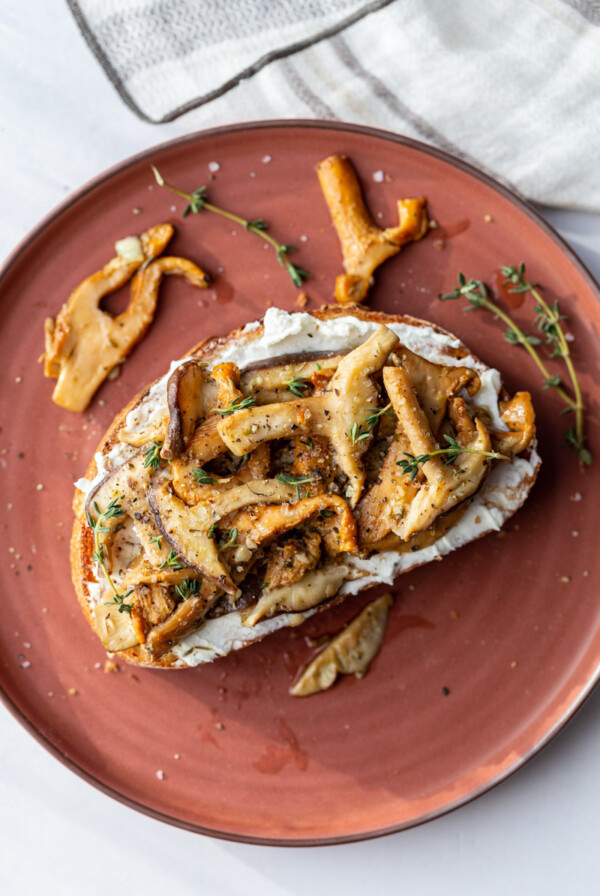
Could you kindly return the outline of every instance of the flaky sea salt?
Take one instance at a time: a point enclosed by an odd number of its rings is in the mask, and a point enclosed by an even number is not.
[[[374,181],[378,183],[382,183],[384,181],[385,175],[383,170],[378,170],[374,172],[372,176]]]

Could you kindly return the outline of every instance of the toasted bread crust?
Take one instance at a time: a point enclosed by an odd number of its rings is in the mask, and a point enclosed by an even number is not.
[[[81,607],[92,628],[96,631],[95,621],[91,611],[86,583],[95,578],[92,554],[94,549],[92,534],[87,523],[85,508],[85,496],[77,489],[72,503],[75,516],[70,547],[70,555],[73,584]],[[362,305],[328,305],[319,310],[304,312],[320,320],[351,316],[378,324],[403,323],[419,327],[429,327],[438,333],[457,339],[453,334],[431,322],[405,315],[394,315],[368,310]],[[246,343],[262,336],[264,329],[262,322],[256,329],[246,333],[240,328],[225,336],[208,338],[197,344],[185,357],[194,357],[201,361],[209,362],[218,353],[243,338]],[[95,453],[106,454],[119,440],[119,433],[124,428],[127,415],[140,404],[157,380],[139,392],[115,418],[100,442]],[[140,646],[119,652],[119,657],[135,665],[164,669],[185,668],[174,654],[168,653],[155,660],[144,646]],[[347,595],[340,595],[322,603],[316,608],[319,612],[330,608],[343,601]],[[462,344],[459,349],[449,349],[447,353],[459,359],[469,355],[479,360]],[[93,458],[85,473],[85,479],[92,480],[97,472],[96,462]],[[527,479],[524,501],[535,480],[537,474]],[[258,637],[252,643],[262,639]]]

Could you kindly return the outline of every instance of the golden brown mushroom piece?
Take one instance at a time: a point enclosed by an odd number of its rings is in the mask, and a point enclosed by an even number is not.
[[[238,590],[219,554],[218,548],[213,537],[214,529],[221,519],[248,505],[290,502],[295,499],[295,490],[290,486],[275,480],[257,480],[223,492],[211,490],[206,494],[203,502],[189,508],[182,500],[172,493],[169,482],[157,483],[150,492],[150,505],[153,511],[156,524],[165,538],[183,561],[229,594],[236,595]]]
[[[423,464],[418,490],[404,511],[399,521],[393,525],[392,530],[406,541],[415,533],[429,528],[437,517],[457,507],[459,503],[477,491],[489,468],[489,459],[483,453],[461,453],[450,467],[437,456],[432,457]],[[431,433],[428,421],[415,396],[406,373],[402,368],[384,368],[385,386],[410,446],[410,454],[417,456],[432,453],[439,448]],[[479,419],[472,421],[469,416],[463,398],[453,398],[450,403],[450,415],[456,430],[456,440],[460,446],[476,452],[491,452],[491,441],[489,432]]]
[[[344,156],[333,155],[320,162],[317,166],[319,181],[341,244],[345,273],[336,278],[335,297],[339,303],[359,303],[364,300],[371,285],[374,270],[382,263],[399,252],[405,244],[421,239],[427,233],[429,225],[425,198],[403,199],[398,201],[399,226],[383,230],[375,224],[365,204],[358,178],[350,160]]]
[[[58,379],[52,398],[58,405],[77,412],[85,410],[95,392],[114,367],[123,362],[132,349],[143,337],[153,318],[162,277],[167,274],[181,275],[193,285],[204,289],[208,283],[208,276],[188,259],[169,257],[156,258],[165,248],[173,233],[172,225],[164,224],[150,229],[139,238],[128,238],[127,252],[114,258],[101,270],[86,279],[74,290],[56,318],[46,318],[45,325],[44,376]],[[132,282],[130,303],[123,313],[113,316],[99,307],[102,298],[125,284],[137,270]]]
[[[218,429],[223,440],[232,453],[239,456],[253,450],[262,442],[308,434],[327,437],[333,447],[336,464],[349,480],[346,493],[351,507],[358,501],[366,476],[360,462],[360,457],[369,448],[370,440],[357,438],[359,428],[378,405],[379,394],[371,376],[381,370],[393,348],[398,344],[398,337],[388,327],[380,326],[368,340],[343,358],[324,393],[297,400],[237,411],[219,422]]]
[[[204,412],[203,387],[205,376],[203,368],[199,362],[192,358],[177,367],[170,376],[167,385],[167,403],[169,411],[169,421],[165,438],[161,451],[161,457],[170,460],[183,454]]]
[[[327,689],[333,685],[338,676],[352,674],[358,678],[362,678],[380,649],[385,634],[389,612],[393,601],[392,594],[385,594],[373,601],[326,646],[308,665],[290,691],[293,696],[307,696]]]

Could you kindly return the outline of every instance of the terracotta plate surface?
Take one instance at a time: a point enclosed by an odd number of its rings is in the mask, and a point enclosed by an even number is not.
[[[588,405],[590,446],[600,455],[598,428],[600,309],[597,288],[578,260],[527,206],[474,170],[431,148],[387,134],[353,126],[284,122],[216,130],[159,146],[102,175],[60,207],[18,249],[2,273],[0,335],[5,377],[1,397],[3,561],[1,565],[0,680],[4,702],[44,745],[90,782],[137,809],[186,828],[237,840],[285,844],[344,842],[409,827],[458,806],[507,776],[544,744],[580,704],[597,680],[600,655],[600,604],[598,597],[597,502],[600,461],[584,473],[562,443],[560,405],[523,351],[504,342],[501,325],[484,312],[462,313],[463,302],[439,302],[437,295],[454,287],[458,270],[492,283],[497,265],[526,261],[529,273],[568,313],[575,357]],[[531,389],[537,409],[543,469],[528,503],[505,529],[401,579],[383,650],[365,680],[347,679],[322,695],[303,700],[287,696],[291,679],[312,652],[308,638],[337,630],[374,595],[355,597],[339,610],[201,669],[177,672],[144,671],[119,663],[119,671],[104,672],[105,653],[81,614],[71,586],[68,554],[73,480],[84,472],[103,430],[134,394],[201,338],[225,332],[263,314],[270,304],[293,309],[299,292],[256,237],[208,213],[181,220],[181,201],[152,185],[150,163],[188,190],[207,183],[213,202],[270,223],[273,235],[300,248],[293,260],[316,275],[306,286],[312,309],[329,300],[342,258],[314,170],[316,162],[334,151],[349,154],[361,175],[369,205],[381,223],[393,224],[398,197],[425,195],[439,228],[386,264],[371,295],[372,308],[427,318],[455,332],[480,356],[503,371],[508,389]],[[167,219],[177,226],[171,252],[192,258],[214,275],[213,287],[203,293],[173,279],[165,284],[154,326],[116,379],[102,387],[88,412],[77,416],[55,406],[37,360],[43,349],[42,325],[81,280],[112,257],[115,240]],[[514,313],[527,322],[532,310],[524,305]]]

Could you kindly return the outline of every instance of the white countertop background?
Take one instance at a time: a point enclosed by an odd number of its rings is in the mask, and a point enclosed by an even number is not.
[[[449,815],[412,830],[365,843],[305,849],[260,847],[222,842],[173,828],[137,813],[97,791],[55,760],[0,705],[0,892],[14,896],[93,896],[110,892],[266,896],[342,893],[346,896],[405,894],[412,896],[538,896],[588,896],[600,892],[600,849],[598,843],[598,814],[600,807],[600,691],[595,692],[565,730],[523,769],[493,791]],[[82,38],[64,0],[4,0],[0,6],[0,258],[6,256],[36,222],[84,181],[129,155],[157,143],[210,124],[218,124],[207,111],[194,112],[169,125],[153,126],[140,121],[121,101]],[[540,208],[541,213],[554,225],[596,276],[600,279],[600,216]],[[310,117],[309,109],[294,108],[292,117]]]

